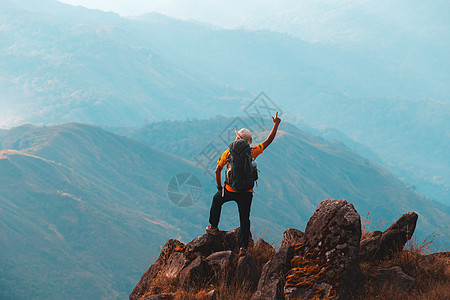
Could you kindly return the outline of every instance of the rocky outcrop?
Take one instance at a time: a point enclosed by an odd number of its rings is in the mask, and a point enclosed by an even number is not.
[[[288,275],[285,290],[286,299],[292,299],[296,298],[309,299],[316,297],[332,297],[338,299],[357,299],[363,287],[361,270],[359,264],[359,244],[361,236],[361,220],[353,205],[344,200],[328,199],[320,203],[307,225],[304,237],[304,242],[296,245],[295,256],[292,261],[292,268]]]
[[[255,244],[251,238],[248,255],[239,257],[238,235],[239,228],[226,232],[221,232],[216,236],[205,234],[194,239],[185,245],[178,240],[169,240],[163,248],[159,257],[144,274],[130,295],[130,299],[172,299],[179,297],[174,293],[177,289],[202,292],[203,298],[210,299],[217,297],[222,297],[220,287],[227,285],[233,288],[245,287],[245,295],[253,300],[268,299],[358,299],[363,287],[360,258],[365,260],[385,258],[401,250],[414,231],[418,215],[409,211],[384,232],[376,231],[365,234],[365,239],[361,242],[361,219],[352,204],[344,200],[328,199],[321,202],[308,222],[304,233],[291,227],[284,232],[280,249],[276,251],[270,244],[261,239]],[[416,284],[415,279],[407,275],[398,267],[386,269],[376,269],[369,278],[376,287],[408,291]],[[166,290],[157,286],[162,282],[166,282]],[[433,260],[434,256],[427,256],[423,259]],[[212,294],[207,296],[206,290]]]
[[[144,274],[139,282],[133,290],[129,298],[133,300],[141,299],[145,295],[151,292],[152,284],[158,276],[174,281],[176,286],[197,288],[212,280],[217,279],[226,274],[228,278],[234,279],[236,276],[243,277],[250,277],[257,282],[259,274],[255,273],[256,269],[253,259],[237,260],[236,255],[239,251],[238,239],[239,231],[239,227],[229,232],[222,231],[217,236],[206,234],[198,237],[185,245],[179,241],[172,239],[168,241],[163,248],[159,257]],[[254,242],[250,236],[249,246],[253,248]],[[161,294],[161,297],[168,297],[172,294]]]
[[[176,249],[181,249],[181,247],[185,245],[176,239],[169,239],[166,243],[162,249],[160,255],[156,261],[150,267],[144,274],[139,282],[135,287],[130,295],[130,300],[136,300],[141,298],[150,288],[153,281],[160,272],[163,267],[165,266],[167,261],[174,251]]]
[[[222,231],[217,235],[204,234],[196,238],[187,244],[186,245],[186,251],[190,253],[195,256],[202,255],[206,257],[213,253],[226,250],[230,250],[236,252],[240,251],[239,250],[238,238],[239,234],[239,227],[231,231]],[[254,244],[252,237],[250,236],[249,246],[252,247]]]
[[[392,256],[402,250],[407,241],[412,237],[415,229],[418,216],[415,212],[408,212],[395,222],[387,229],[383,232],[378,231],[370,232],[362,242],[361,240],[361,246],[360,257],[362,260],[381,259]]]

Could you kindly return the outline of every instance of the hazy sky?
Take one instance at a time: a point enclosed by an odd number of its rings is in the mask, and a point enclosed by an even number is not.
[[[124,0],[58,0],[61,2],[67,3],[73,5],[79,5],[84,6],[88,8],[98,9],[106,11],[113,11],[123,16],[138,15],[148,12],[157,11],[165,6],[163,1],[134,0],[122,1]],[[168,0],[167,3],[171,2],[171,0]]]
[[[59,0],[59,1],[73,5],[79,5],[91,8],[115,12],[123,16],[137,16],[151,12],[156,12],[173,17],[186,20],[194,20],[203,22],[226,28],[234,28],[242,26],[250,28],[273,27],[269,25],[260,26],[260,22],[264,22],[270,18],[280,16],[287,12],[295,10],[297,14],[300,9],[299,17],[306,21],[311,19],[319,9],[321,15],[325,10],[343,6],[345,7],[352,3],[359,2],[368,0],[279,0],[275,1],[271,0],[164,0],[65,0]]]
[[[249,26],[261,19],[266,19],[269,15],[282,13],[284,11],[300,7],[305,7],[305,13],[311,10],[307,8],[312,4],[316,6],[317,1],[336,2],[337,0],[278,0],[276,1],[270,0],[175,0],[89,0],[58,0],[62,2],[74,5],[81,5],[86,7],[115,12],[123,16],[136,16],[151,12],[156,12],[173,17],[186,20],[195,20],[226,28],[234,28],[240,26]],[[365,1],[367,0],[338,0],[343,2]]]
[[[156,12],[169,16],[186,20],[195,20],[226,28],[244,27],[250,29],[268,29],[283,32],[287,32],[308,41],[350,40],[355,41],[368,38],[373,35],[389,35],[392,29],[401,31],[402,33],[427,37],[432,35],[438,39],[448,39],[450,3],[446,0],[425,1],[417,0],[276,0],[151,0],[58,0],[73,5],[81,5],[86,7],[115,12],[123,16],[136,16],[151,12]]]
[[[123,16],[134,16],[143,14],[149,12],[159,12],[165,14],[182,18],[211,15],[215,18],[219,15],[226,17],[232,17],[233,13],[239,12],[239,10],[251,8],[251,7],[266,10],[272,6],[277,5],[271,1],[258,1],[250,0],[245,2],[233,0],[150,0],[99,0],[58,0],[62,2],[74,5],[81,5],[90,8],[94,8],[109,11],[113,11]],[[280,0],[285,4],[292,1]]]

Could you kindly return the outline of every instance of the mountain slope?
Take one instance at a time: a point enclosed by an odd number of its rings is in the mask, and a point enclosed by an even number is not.
[[[197,206],[195,211],[180,208],[171,203],[166,197],[168,183],[177,170],[194,173],[196,169],[184,160],[91,126],[70,124],[64,126],[44,128],[25,126],[8,131],[0,138],[2,147],[13,148],[17,150],[2,150],[0,162],[0,237],[4,246],[0,252],[2,259],[2,298],[14,298],[65,299],[75,297],[89,299],[126,297],[146,264],[159,250],[159,245],[171,234],[183,239],[189,238],[193,229],[199,231],[198,224],[185,216],[186,212],[195,213],[199,211],[207,212],[203,205]]]
[[[116,244],[117,240],[121,241],[128,240],[134,235],[143,237],[141,230],[131,227],[125,228],[123,221],[114,221],[114,215],[103,207],[99,207],[98,202],[102,202],[105,191],[74,172],[68,168],[41,158],[26,155],[19,153],[4,153],[0,163],[2,186],[0,198],[1,209],[0,234],[2,245],[8,245],[1,250],[3,287],[0,293],[3,299],[21,299],[31,297],[42,298],[69,298],[75,294],[85,297],[105,296],[112,297],[120,293],[117,286],[109,288],[104,284],[109,276],[110,284],[117,280],[117,275],[108,270],[112,266],[124,273],[123,278],[130,277],[130,273],[123,265],[136,263],[127,258]],[[131,212],[125,212],[118,215],[125,217]],[[109,234],[105,236],[105,232],[114,233],[114,237]],[[140,247],[133,247],[132,253]],[[104,278],[98,278],[104,272]],[[69,286],[64,282],[73,282]]]

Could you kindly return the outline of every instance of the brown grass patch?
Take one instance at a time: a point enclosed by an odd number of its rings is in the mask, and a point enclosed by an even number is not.
[[[435,236],[432,235],[420,243],[416,236],[406,245],[405,249],[388,260],[361,263],[361,267],[365,281],[365,286],[363,295],[363,299],[437,299],[450,299],[450,252],[443,253],[429,254]],[[401,292],[390,289],[383,288],[377,285],[376,274],[379,269],[384,268],[390,268],[394,266],[400,266],[407,275],[414,277],[417,281],[416,285],[410,291]]]
[[[384,219],[381,223],[378,219],[377,222],[377,224],[373,226],[372,224],[372,220],[369,212],[368,212],[366,217],[361,217],[361,229],[362,233],[361,236],[361,240],[364,240],[369,232],[377,230],[382,231],[382,228],[385,226],[386,222]]]

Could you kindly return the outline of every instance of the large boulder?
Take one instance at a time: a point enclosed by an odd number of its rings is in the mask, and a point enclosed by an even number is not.
[[[159,257],[149,268],[144,274],[129,296],[130,300],[136,300],[141,298],[150,288],[152,283],[155,278],[166,264],[169,258],[175,250],[182,249],[185,245],[179,241],[175,239],[169,239],[166,243],[162,249]]]
[[[213,273],[215,279],[225,279],[230,277],[230,273],[234,272],[233,267],[233,262],[236,256],[231,250],[222,251],[213,253],[206,258],[206,261]]]
[[[179,282],[180,286],[187,287],[200,287],[209,279],[210,275],[210,269],[208,265],[203,257],[199,256],[194,260],[185,268],[179,273]]]
[[[240,227],[228,232],[224,231],[220,231],[218,235],[204,234],[196,238],[187,244],[186,245],[186,251],[191,254],[195,256],[204,256],[206,257],[213,253],[228,250],[238,253],[239,249],[238,239]],[[249,244],[250,248],[254,243],[250,234],[249,240],[250,238]]]
[[[295,256],[292,260],[292,267],[286,279],[285,292],[286,299],[300,298],[305,299],[332,297],[336,299],[357,299],[363,289],[362,276],[359,264],[359,246],[361,235],[361,220],[353,205],[344,200],[328,199],[320,203],[307,225],[302,243],[296,244]]]
[[[289,245],[284,245],[280,250],[276,252],[273,258],[265,264],[262,270],[256,291],[253,295],[251,299],[254,300],[279,299],[283,299],[283,288],[285,283],[284,279],[286,274],[291,268],[291,264],[290,263],[293,257],[294,252],[294,248]]]
[[[195,255],[196,256],[208,256],[213,253],[225,250],[231,250],[229,249],[224,249],[224,233],[222,232],[217,235],[204,234],[196,238],[187,244],[186,245],[186,251]]]
[[[361,243],[360,248],[360,257],[362,260],[381,259],[391,256],[401,251],[406,243],[413,235],[418,217],[416,213],[412,212],[408,212],[401,217],[388,228],[384,232],[376,231],[369,233]]]

